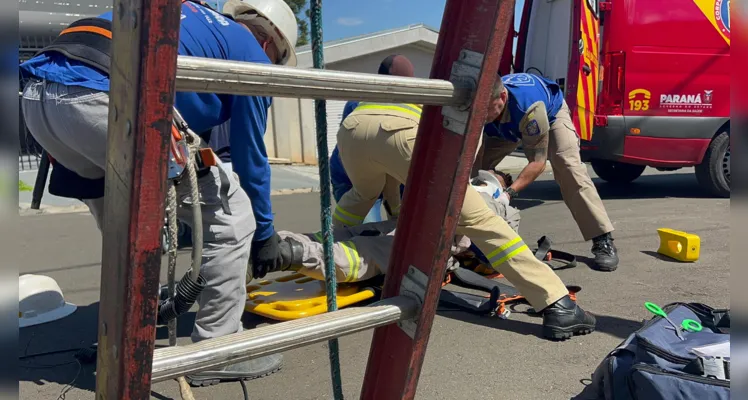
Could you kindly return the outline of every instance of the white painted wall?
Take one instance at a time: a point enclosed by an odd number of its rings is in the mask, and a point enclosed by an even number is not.
[[[273,99],[273,104],[270,108],[267,127],[264,139],[268,156],[290,162],[304,164],[316,165],[317,161],[316,139],[313,100],[277,97]]]
[[[405,56],[411,61],[414,66],[415,76],[421,78],[428,78],[430,73],[432,63],[434,54],[434,49],[427,49],[423,46],[410,45],[388,51],[378,52],[332,64],[328,68],[337,70],[370,73],[376,74],[383,59],[392,54],[400,54]]]
[[[265,136],[265,143],[269,157],[285,160],[296,163],[316,165],[317,161],[316,138],[313,101],[296,99],[280,98],[274,98],[270,113],[268,125]],[[327,69],[356,72],[371,73],[377,73],[379,65],[384,58],[391,54],[403,54],[413,62],[416,77],[428,78],[434,53],[434,49],[429,46],[411,44],[389,50],[367,54],[351,59],[347,59],[325,65]],[[330,116],[328,120],[328,130],[338,125],[340,121]],[[334,147],[333,135],[328,135],[328,156]]]

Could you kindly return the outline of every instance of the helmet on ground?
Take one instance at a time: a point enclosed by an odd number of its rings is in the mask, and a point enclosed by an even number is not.
[[[237,21],[253,27],[261,28],[266,33],[271,36],[279,51],[279,63],[283,65],[296,66],[297,60],[295,50],[298,34],[298,27],[296,18],[292,10],[284,0],[227,0],[223,8],[223,13],[229,15]]]
[[[61,289],[55,280],[51,277],[40,275],[27,274],[19,277],[19,327],[21,328],[45,323],[57,320],[65,317],[73,313],[77,307],[70,303],[65,302]]]

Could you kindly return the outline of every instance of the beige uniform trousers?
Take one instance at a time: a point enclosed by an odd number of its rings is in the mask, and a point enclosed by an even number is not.
[[[397,220],[392,219],[386,221],[361,224],[349,227],[336,227],[333,231],[333,262],[336,273],[336,277],[339,282],[356,282],[366,280],[386,273],[390,259]],[[289,237],[302,244],[303,252],[299,273],[320,280],[325,280],[325,265],[323,241],[323,236],[321,232],[302,234],[285,231],[278,231],[279,236],[283,239]],[[486,193],[479,194],[489,208],[507,222],[513,230],[517,231],[520,220],[520,214],[519,210],[511,206],[506,207]],[[452,255],[461,254],[470,248],[471,242],[467,236],[457,236],[450,251]],[[455,264],[457,260],[450,260],[450,264]]]
[[[354,187],[342,197],[335,210],[333,221],[336,226],[348,226],[360,224],[380,193],[384,193],[385,199],[392,204],[399,204],[399,196],[393,196],[391,185],[395,187],[406,181],[418,128],[419,118],[408,113],[391,110],[356,110],[345,119],[338,133],[338,147],[343,165]],[[494,269],[503,274],[528,300],[535,310],[541,310],[569,293],[556,274],[545,264],[536,259],[528,247],[506,222],[489,209],[477,191],[468,185],[456,233],[467,236],[486,256]]]
[[[590,240],[595,237],[610,232],[614,230],[601,199],[587,171],[586,165],[581,161],[579,140],[571,118],[568,106],[564,104],[558,112],[555,120],[550,126],[548,157],[552,167],[554,178],[560,187],[563,199],[576,222],[585,240]],[[508,155],[518,147],[519,143],[493,137],[485,137],[482,149],[482,157],[479,163],[481,169],[492,170]]]

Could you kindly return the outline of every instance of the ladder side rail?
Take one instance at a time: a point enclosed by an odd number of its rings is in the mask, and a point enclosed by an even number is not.
[[[107,158],[101,280],[96,387],[96,400],[146,400],[150,398],[152,361],[155,342],[157,299],[161,261],[161,235],[164,218],[164,203],[167,184],[167,145],[172,122],[172,113],[176,84],[176,67],[181,8],[179,0],[116,0],[114,4],[110,96],[108,124]]]

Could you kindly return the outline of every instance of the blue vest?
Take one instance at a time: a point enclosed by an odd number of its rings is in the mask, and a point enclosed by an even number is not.
[[[549,124],[554,122],[557,113],[563,105],[564,99],[562,91],[559,85],[553,81],[532,74],[522,73],[503,75],[502,81],[508,92],[508,100],[504,112],[508,114],[508,121],[504,118],[488,124],[484,127],[484,133],[488,136],[501,138],[517,143],[522,137],[519,127],[519,123],[524,117],[531,105],[539,101],[544,102],[548,115]]]

